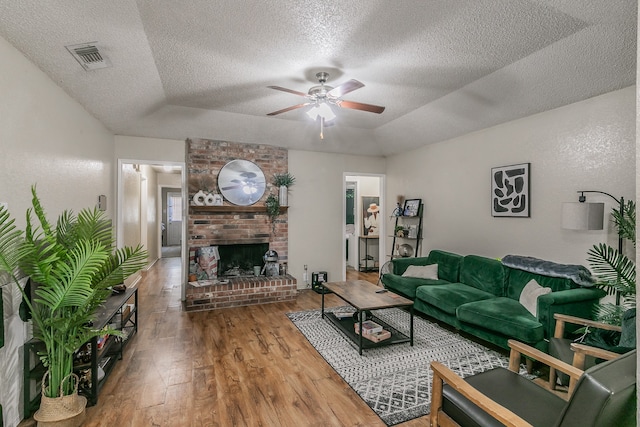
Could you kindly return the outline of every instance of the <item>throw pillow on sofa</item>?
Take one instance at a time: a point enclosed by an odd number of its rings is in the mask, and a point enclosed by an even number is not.
[[[420,266],[412,265],[408,266],[407,270],[402,274],[402,277],[409,277],[427,279],[438,280],[438,264],[430,264],[432,265]]]
[[[537,316],[537,298],[541,295],[543,295],[551,293],[551,288],[546,288],[541,286],[533,279],[526,284],[521,293],[519,299],[520,304],[524,306],[533,316]]]

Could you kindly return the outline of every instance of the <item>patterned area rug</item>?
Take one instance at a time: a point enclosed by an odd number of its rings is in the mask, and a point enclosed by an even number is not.
[[[414,315],[414,347],[407,343],[366,350],[359,356],[357,346],[327,320],[320,317],[320,309],[286,314],[290,319],[336,372],[344,379],[387,425],[392,426],[429,413],[432,379],[432,373],[428,363],[433,360],[441,362],[463,377],[479,373],[498,366],[507,367],[509,358]],[[408,336],[409,314],[399,309],[375,310],[375,315]],[[349,310],[349,307],[335,307],[326,311]]]

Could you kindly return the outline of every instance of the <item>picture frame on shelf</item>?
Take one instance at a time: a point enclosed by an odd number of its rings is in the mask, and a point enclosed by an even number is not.
[[[491,169],[491,212],[493,217],[530,217],[530,163],[522,163],[507,166],[495,167]]]
[[[413,217],[418,216],[421,203],[421,199],[407,199],[404,204],[403,215],[407,217]]]

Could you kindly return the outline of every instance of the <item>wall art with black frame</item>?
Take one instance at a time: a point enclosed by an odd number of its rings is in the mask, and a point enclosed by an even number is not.
[[[491,211],[493,217],[530,217],[530,163],[522,163],[513,165],[496,167],[491,169]]]
[[[421,199],[408,199],[405,201],[403,213],[404,216],[413,217],[418,216],[421,203]]]

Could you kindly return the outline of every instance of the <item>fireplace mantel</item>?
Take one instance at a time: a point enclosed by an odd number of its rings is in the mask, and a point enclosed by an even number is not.
[[[190,205],[190,210],[195,213],[197,212],[212,213],[262,213],[267,211],[265,206],[206,206]],[[279,208],[281,213],[288,211],[288,206],[280,206]]]

